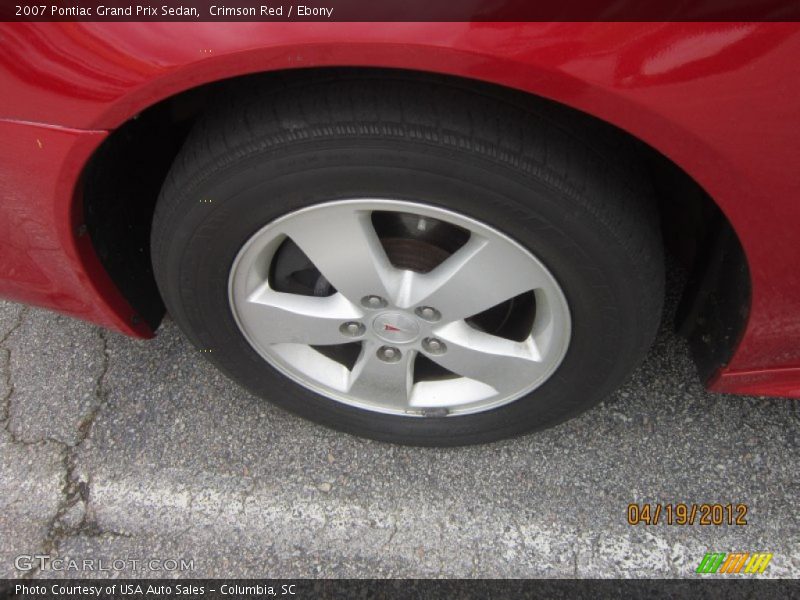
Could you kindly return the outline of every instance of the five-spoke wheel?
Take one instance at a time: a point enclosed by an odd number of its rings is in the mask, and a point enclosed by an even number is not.
[[[353,406],[397,415],[463,414],[492,409],[535,389],[559,366],[570,341],[570,317],[565,297],[550,272],[528,251],[507,236],[475,220],[444,209],[397,200],[353,199],[316,205],[289,214],[263,227],[246,243],[232,266],[229,285],[232,310],[242,331],[254,348],[271,364],[303,386]]]

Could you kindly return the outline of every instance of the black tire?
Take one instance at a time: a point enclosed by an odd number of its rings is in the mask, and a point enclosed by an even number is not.
[[[237,94],[196,125],[168,176],[155,212],[152,234],[152,253],[157,281],[169,312],[193,343],[228,375],[257,394],[301,416],[350,433],[386,441],[418,445],[457,445],[488,442],[556,424],[589,408],[619,386],[645,354],[659,325],[663,294],[663,256],[657,216],[649,185],[619,136],[595,120],[512,93],[409,76],[381,78],[343,74],[333,78],[272,87]],[[352,197],[383,197],[421,201],[454,210],[490,225],[518,241],[543,262],[558,281],[569,303],[574,328],[568,352],[555,374],[527,396],[491,411],[450,418],[407,418],[357,409],[308,391],[270,367],[240,333],[229,306],[227,282],[232,262],[245,241],[265,224],[293,210],[326,201]]]

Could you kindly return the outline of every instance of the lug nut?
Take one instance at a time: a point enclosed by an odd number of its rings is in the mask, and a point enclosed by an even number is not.
[[[434,308],[427,306],[424,306],[416,308],[415,313],[421,318],[427,321],[432,322],[438,321],[441,317],[440,312]]]
[[[400,360],[402,356],[400,350],[394,347],[388,346],[383,346],[378,349],[377,355],[381,361],[388,362],[396,362]]]
[[[431,354],[438,355],[443,354],[447,350],[446,346],[444,342],[435,338],[425,338],[422,342],[423,349]]]
[[[382,308],[387,306],[387,301],[381,297],[376,295],[369,295],[362,298],[361,302],[365,307],[372,308]]]
[[[350,322],[346,322],[341,325],[339,329],[342,334],[349,337],[358,337],[362,335],[365,331],[365,326],[361,323],[352,321]]]

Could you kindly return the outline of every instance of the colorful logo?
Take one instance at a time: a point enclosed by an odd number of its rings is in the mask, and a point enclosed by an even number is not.
[[[720,573],[736,574],[741,573],[751,574],[764,573],[773,556],[773,553],[706,553],[696,570],[699,574]]]

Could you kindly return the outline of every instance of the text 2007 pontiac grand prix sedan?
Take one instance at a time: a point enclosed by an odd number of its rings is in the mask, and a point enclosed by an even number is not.
[[[408,444],[455,445],[489,441],[552,425],[584,411],[619,386],[645,354],[659,325],[665,293],[682,295],[676,327],[690,339],[700,375],[712,391],[800,397],[800,25],[792,23],[0,23],[0,296],[66,313],[133,336],[150,337],[166,310],[198,349],[236,382],[297,414],[358,435]],[[683,290],[665,290],[664,261],[670,253],[691,273]]]

